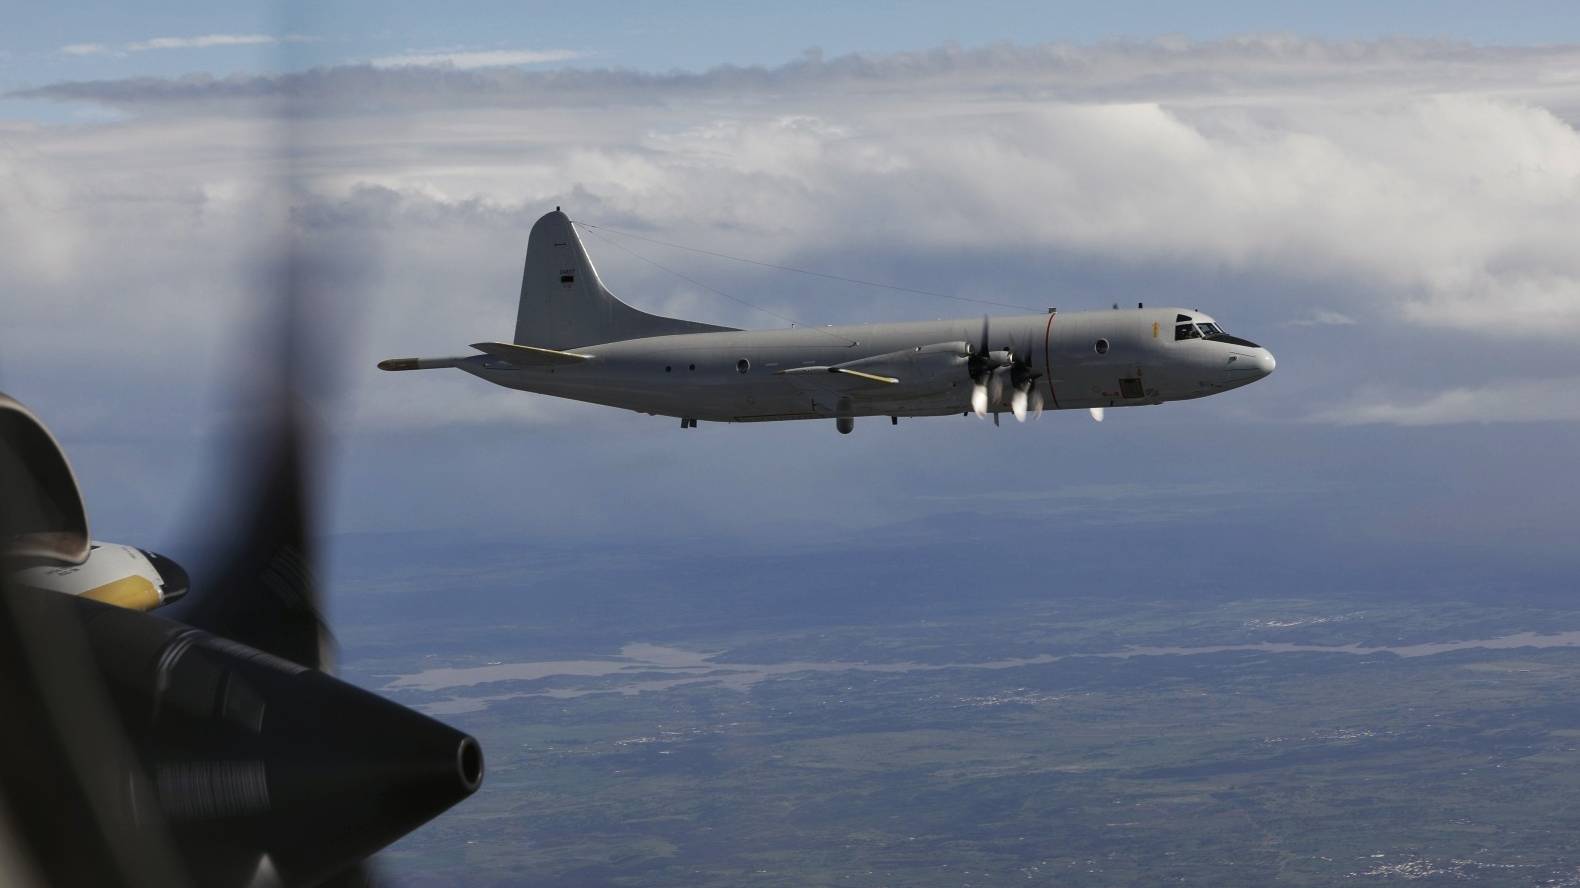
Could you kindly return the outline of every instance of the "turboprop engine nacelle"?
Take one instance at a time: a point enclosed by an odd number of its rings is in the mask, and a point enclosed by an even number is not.
[[[0,394],[0,475],[9,504],[0,527],[0,555],[15,584],[68,594],[135,610],[148,610],[176,600],[188,590],[188,574],[168,557],[129,546],[90,540],[83,499],[63,450],[40,421],[20,403]]]
[[[138,883],[236,887],[365,884],[361,861],[473,793],[483,778],[483,753],[475,739],[430,717],[326,674],[317,655],[324,634],[304,562],[287,558],[285,509],[266,510],[241,549],[269,553],[268,559],[226,575],[220,586],[202,585],[180,606],[158,615],[142,612],[187,594],[187,573],[169,559],[137,548],[91,541],[81,494],[61,448],[40,421],[20,404],[0,394],[0,635],[0,653],[11,655],[0,690],[8,714],[31,713],[6,726],[10,771],[0,771],[0,796],[40,822],[41,839],[30,848],[50,884],[110,884],[103,875],[125,867]],[[36,813],[39,808],[79,825],[75,833]],[[147,852],[139,858],[123,856],[129,847]]]
[[[361,860],[472,794],[483,779],[483,754],[475,739],[434,719],[318,671],[163,618],[69,597],[16,589],[26,608],[80,625],[141,767],[151,783],[152,798],[129,799],[130,812],[157,811],[199,885],[247,885],[265,857],[282,885],[314,884]]]

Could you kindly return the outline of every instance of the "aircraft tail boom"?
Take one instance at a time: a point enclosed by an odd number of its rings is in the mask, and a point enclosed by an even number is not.
[[[382,360],[377,365],[379,369],[387,371],[398,371],[453,368],[460,366],[461,362],[466,359],[459,357],[424,358],[395,358]]]

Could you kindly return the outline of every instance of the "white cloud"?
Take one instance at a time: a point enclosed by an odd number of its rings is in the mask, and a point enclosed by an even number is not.
[[[227,46],[271,45],[281,43],[302,42],[309,39],[299,35],[278,36],[263,34],[209,34],[184,37],[156,37],[143,41],[126,44],[125,49],[132,52],[163,49],[185,49]]]
[[[722,66],[705,71],[653,74],[617,69],[558,71],[487,71],[460,78],[406,70],[345,66],[273,75],[68,83],[29,91],[33,96],[96,101],[119,106],[204,103],[252,114],[259,99],[290,97],[298,108],[353,107],[361,109],[555,106],[571,99],[645,103],[668,96],[718,95],[733,101],[817,97],[823,101],[892,102],[924,95],[934,102],[1046,101],[1120,104],[1152,101],[1181,106],[1227,104],[1250,108],[1271,108],[1336,98],[1351,104],[1443,94],[1473,94],[1517,99],[1576,112],[1580,46],[1486,47],[1426,40],[1329,41],[1279,37],[1245,37],[1210,42],[1168,41],[954,47],[879,55],[854,54],[827,59],[816,50],[778,67]],[[466,49],[411,53],[443,60]]]
[[[125,367],[160,361],[181,342],[214,351],[258,286],[259,267],[286,230],[348,267],[347,298],[365,300],[357,332],[369,341],[351,372],[349,416],[370,427],[419,425],[367,373],[378,357],[465,352],[465,343],[509,332],[526,229],[540,213],[561,203],[578,218],[737,255],[993,299],[1077,307],[1110,301],[1085,293],[1050,294],[1039,288],[1039,267],[1079,262],[1099,285],[1146,267],[1151,291],[1124,300],[1166,301],[1176,279],[1226,273],[1269,283],[1225,290],[1200,306],[1261,341],[1240,319],[1258,310],[1265,323],[1331,326],[1313,347],[1334,350],[1277,377],[1354,364],[1344,343],[1371,328],[1409,330],[1409,348],[1432,348],[1434,333],[1455,348],[1422,360],[1450,386],[1465,374],[1464,343],[1521,337],[1521,348],[1557,348],[1580,333],[1580,135],[1561,112],[1580,96],[1580,49],[1504,50],[1434,44],[1224,43],[937,51],[828,60],[810,57],[776,69],[718,69],[700,74],[350,67],[280,77],[145,79],[53,86],[31,93],[42,98],[93,100],[133,115],[110,125],[15,126],[0,132],[0,292],[8,293],[3,352],[10,361],[113,354]],[[961,307],[798,281],[753,278],[741,294],[808,323],[941,316]],[[719,323],[764,326],[764,319],[634,264],[589,239],[601,268],[625,297],[645,308]],[[1324,417],[1329,422],[1401,422],[1450,415],[1457,400],[1371,398]],[[510,394],[457,375],[445,416],[456,423],[498,415]],[[298,92],[311,99],[286,127],[258,101]],[[730,268],[710,265],[697,278],[733,291]],[[520,421],[543,420],[521,395]],[[695,271],[671,253],[637,250]]]
[[[579,51],[563,49],[542,50],[493,50],[417,52],[377,58],[370,61],[373,66],[382,68],[399,67],[448,67],[465,70],[493,67],[527,65],[566,61],[582,58],[586,55]]]
[[[1431,426],[1472,423],[1580,422],[1580,376],[1556,379],[1505,379],[1479,386],[1454,388],[1432,394],[1422,394],[1406,399],[1396,392],[1370,392],[1348,403],[1321,412],[1311,417],[1312,421],[1342,425],[1364,425]]]
[[[1348,315],[1339,312],[1322,309],[1317,309],[1304,318],[1288,322],[1285,326],[1296,327],[1343,326],[1353,326],[1358,322]]]
[[[496,66],[562,58],[566,50],[422,53],[292,75],[62,84],[29,92],[32,96],[96,101],[127,110],[196,117],[267,113],[275,100],[325,121],[353,115],[364,132],[380,131],[430,161],[413,163],[393,147],[319,126],[312,137],[334,139],[335,160],[300,171],[323,197],[370,185],[441,204],[534,207],[574,185],[606,213],[710,240],[733,237],[750,254],[754,239],[771,234],[782,251],[917,244],[1067,253],[1107,262],[1142,262],[1282,277],[1337,293],[1321,315],[1295,322],[1343,325],[1336,318],[1378,317],[1490,336],[1532,336],[1551,341],[1580,332],[1580,258],[1571,233],[1580,229],[1580,136],[1565,115],[1579,115],[1580,47],[1490,48],[1419,41],[1333,42],[1248,37],[1229,41],[957,49],[830,59],[812,55],[775,69],[721,68],[698,74],[647,75],[621,71],[530,72]],[[413,138],[407,126],[421,118],[423,135]]]
[[[316,38],[304,35],[234,34],[208,34],[182,37],[156,37],[145,40],[122,44],[117,47],[101,43],[80,43],[61,46],[60,52],[67,55],[80,56],[130,53],[174,49],[196,49],[217,47],[252,46],[313,42]]]

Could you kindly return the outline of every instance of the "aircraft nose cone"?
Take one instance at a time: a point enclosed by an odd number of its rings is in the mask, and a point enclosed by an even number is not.
[[[1262,377],[1270,375],[1276,368],[1277,362],[1271,352],[1265,349],[1260,349],[1253,362],[1257,370]]]

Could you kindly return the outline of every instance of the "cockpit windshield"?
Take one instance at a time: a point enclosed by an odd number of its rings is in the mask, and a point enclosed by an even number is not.
[[[1200,339],[1251,348],[1260,348],[1256,343],[1226,333],[1214,323],[1205,321],[1198,323],[1177,323],[1175,337],[1176,341]],[[1183,320],[1187,317],[1182,315],[1176,320]]]

